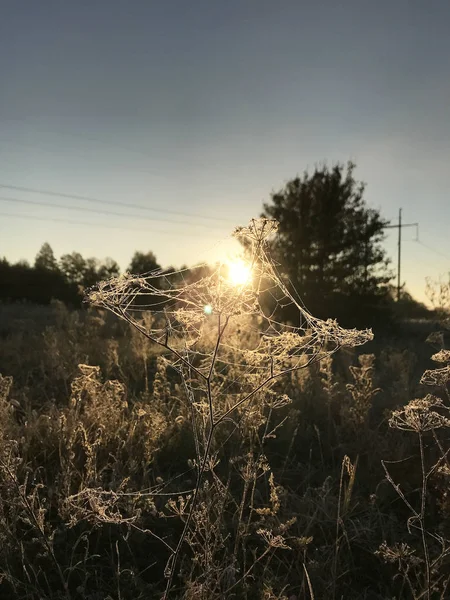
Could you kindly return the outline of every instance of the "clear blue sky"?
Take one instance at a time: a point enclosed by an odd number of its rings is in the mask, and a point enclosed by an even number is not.
[[[1,189],[0,197],[129,213],[126,217],[0,201],[0,254],[13,261],[23,258],[32,261],[42,242],[49,241],[57,256],[76,249],[86,256],[113,257],[125,268],[134,250],[152,250],[163,265],[198,262],[214,255],[214,245],[236,225],[260,214],[263,202],[289,179],[320,161],[356,161],[356,177],[367,182],[366,201],[394,221],[401,206],[405,222],[420,221],[420,240],[427,248],[413,241],[415,230],[403,230],[403,274],[409,290],[422,299],[426,276],[435,277],[450,270],[450,202],[447,179],[450,161],[450,3],[446,0],[345,0],[341,1],[149,0],[3,0],[0,24],[0,183],[36,188],[223,219],[215,221],[187,218]],[[396,233],[390,233],[385,245],[395,260]],[[89,222],[96,226],[51,222],[47,218]],[[5,217],[5,213],[39,217],[33,220]],[[151,222],[150,217],[182,222]]]

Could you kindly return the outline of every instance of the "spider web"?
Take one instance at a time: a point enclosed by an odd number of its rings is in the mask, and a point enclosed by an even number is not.
[[[233,234],[242,244],[251,275],[248,282],[236,284],[229,278],[229,267],[225,262],[210,266],[203,264],[191,269],[174,270],[170,272],[158,270],[142,274],[125,273],[119,276],[99,283],[88,291],[87,300],[91,305],[108,309],[120,318],[128,322],[149,339],[167,350],[166,358],[181,375],[188,398],[202,412],[207,413],[207,400],[214,396],[214,420],[222,419],[262,389],[267,388],[281,375],[303,368],[335,352],[342,346],[358,346],[374,338],[371,330],[342,329],[333,319],[323,320],[313,317],[302,304],[296,293],[277,271],[276,265],[269,255],[270,242],[276,234],[278,222],[263,218],[251,220],[248,226],[235,229]],[[293,304],[298,312],[299,327],[282,322],[277,318],[280,308]]]

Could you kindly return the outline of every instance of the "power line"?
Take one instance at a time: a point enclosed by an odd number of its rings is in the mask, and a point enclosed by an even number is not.
[[[425,244],[424,243],[417,239],[418,240],[414,240],[414,241],[430,251],[438,255],[447,259],[448,260],[450,260],[450,256],[435,249]]]
[[[412,223],[410,224],[402,224],[402,227],[407,226],[416,226],[416,238],[409,240],[404,240],[404,241],[417,243],[425,248],[430,251],[450,261],[450,255],[442,252],[428,245],[423,243],[419,238],[419,223]],[[398,228],[398,225],[388,225],[383,228]],[[444,237],[438,234],[435,234],[442,239],[444,239]]]
[[[23,199],[0,196],[0,201],[18,203],[36,206],[44,206],[53,208],[57,208],[76,211],[87,212],[98,214],[109,215],[131,218],[136,218],[158,222],[163,222],[182,225],[186,225],[186,223],[169,219],[156,218],[138,215],[131,215],[124,213],[89,208],[85,208],[76,206],[68,206],[59,204],[44,202],[35,202]],[[211,226],[201,223],[189,223],[189,225],[203,227],[211,229]]]
[[[75,220],[52,217],[40,217],[32,215],[25,215],[6,213],[0,212],[0,217],[14,218],[41,221],[45,222],[66,223],[70,224],[101,228],[124,230],[147,233],[151,233],[169,235],[174,235],[175,232],[163,230],[153,230],[145,228],[136,228],[117,225],[98,224]],[[176,236],[198,237],[198,235],[194,233],[180,232],[176,232]],[[206,235],[201,237],[214,237]]]
[[[73,199],[107,205],[112,205],[148,211],[187,217],[192,218],[200,218],[210,220],[223,222],[231,224],[232,221],[218,217],[207,216],[196,213],[188,213],[166,209],[155,208],[142,205],[130,204],[122,202],[103,200],[87,196],[71,194],[21,186],[8,185],[0,183],[0,188],[26,192],[43,195]]]
[[[402,239],[401,232],[403,227],[416,227],[416,239],[412,240],[430,251],[449,260],[450,260],[449,256],[425,244],[419,240],[419,223],[402,223],[402,209],[399,209],[398,225],[388,225],[384,226],[384,229],[394,228],[398,228],[398,260],[397,283],[397,301],[401,300],[400,299],[401,281],[401,249]]]

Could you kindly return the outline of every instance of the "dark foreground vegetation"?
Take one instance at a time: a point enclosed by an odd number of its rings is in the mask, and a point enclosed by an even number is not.
[[[202,483],[198,504],[181,558],[181,572],[172,596],[178,598],[318,599],[447,598],[450,573],[447,556],[450,521],[448,502],[448,432],[446,421],[406,432],[389,426],[390,412],[431,391],[445,400],[445,377],[426,388],[418,383],[424,369],[432,367],[433,345],[425,345],[424,338],[438,327],[435,322],[421,325],[404,326],[401,338],[372,342],[357,351],[346,351],[287,378],[283,387],[291,402],[254,404],[242,417],[237,430],[220,432],[213,454],[214,460]],[[176,373],[169,368],[162,352],[130,327],[101,310],[69,311],[60,302],[47,307],[2,306],[0,313],[0,432],[0,537],[1,598],[159,599],[164,589],[164,571],[169,554],[165,544],[173,544],[179,535],[195,481],[195,448],[188,405]],[[435,333],[430,340],[439,347],[444,339]],[[424,405],[421,410],[432,415],[433,406]],[[424,547],[420,526],[426,530]]]

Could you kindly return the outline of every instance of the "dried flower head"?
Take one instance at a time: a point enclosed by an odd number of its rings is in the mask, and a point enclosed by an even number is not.
[[[450,364],[444,367],[439,369],[426,370],[423,374],[421,378],[420,383],[426,385],[442,386],[446,386],[449,381],[450,383]]]
[[[428,394],[425,398],[412,400],[404,408],[393,411],[389,423],[390,427],[407,431],[422,432],[444,427],[450,427],[450,420],[435,409],[448,412],[450,410],[443,404],[442,400],[430,394]]]
[[[375,553],[375,554],[379,556],[387,563],[400,563],[419,564],[422,560],[414,554],[416,552],[407,543],[397,543],[392,546],[388,546],[387,542],[383,542]]]
[[[267,240],[277,232],[279,223],[275,220],[262,217],[258,219],[252,219],[247,227],[236,227],[232,235],[237,238],[241,238],[247,241],[259,243]]]
[[[286,543],[284,538],[280,535],[274,535],[271,531],[264,529],[258,529],[257,532],[264,540],[270,547],[274,548],[291,549]]]
[[[436,353],[431,357],[435,362],[444,363],[450,363],[450,350],[441,349],[438,353]]]

